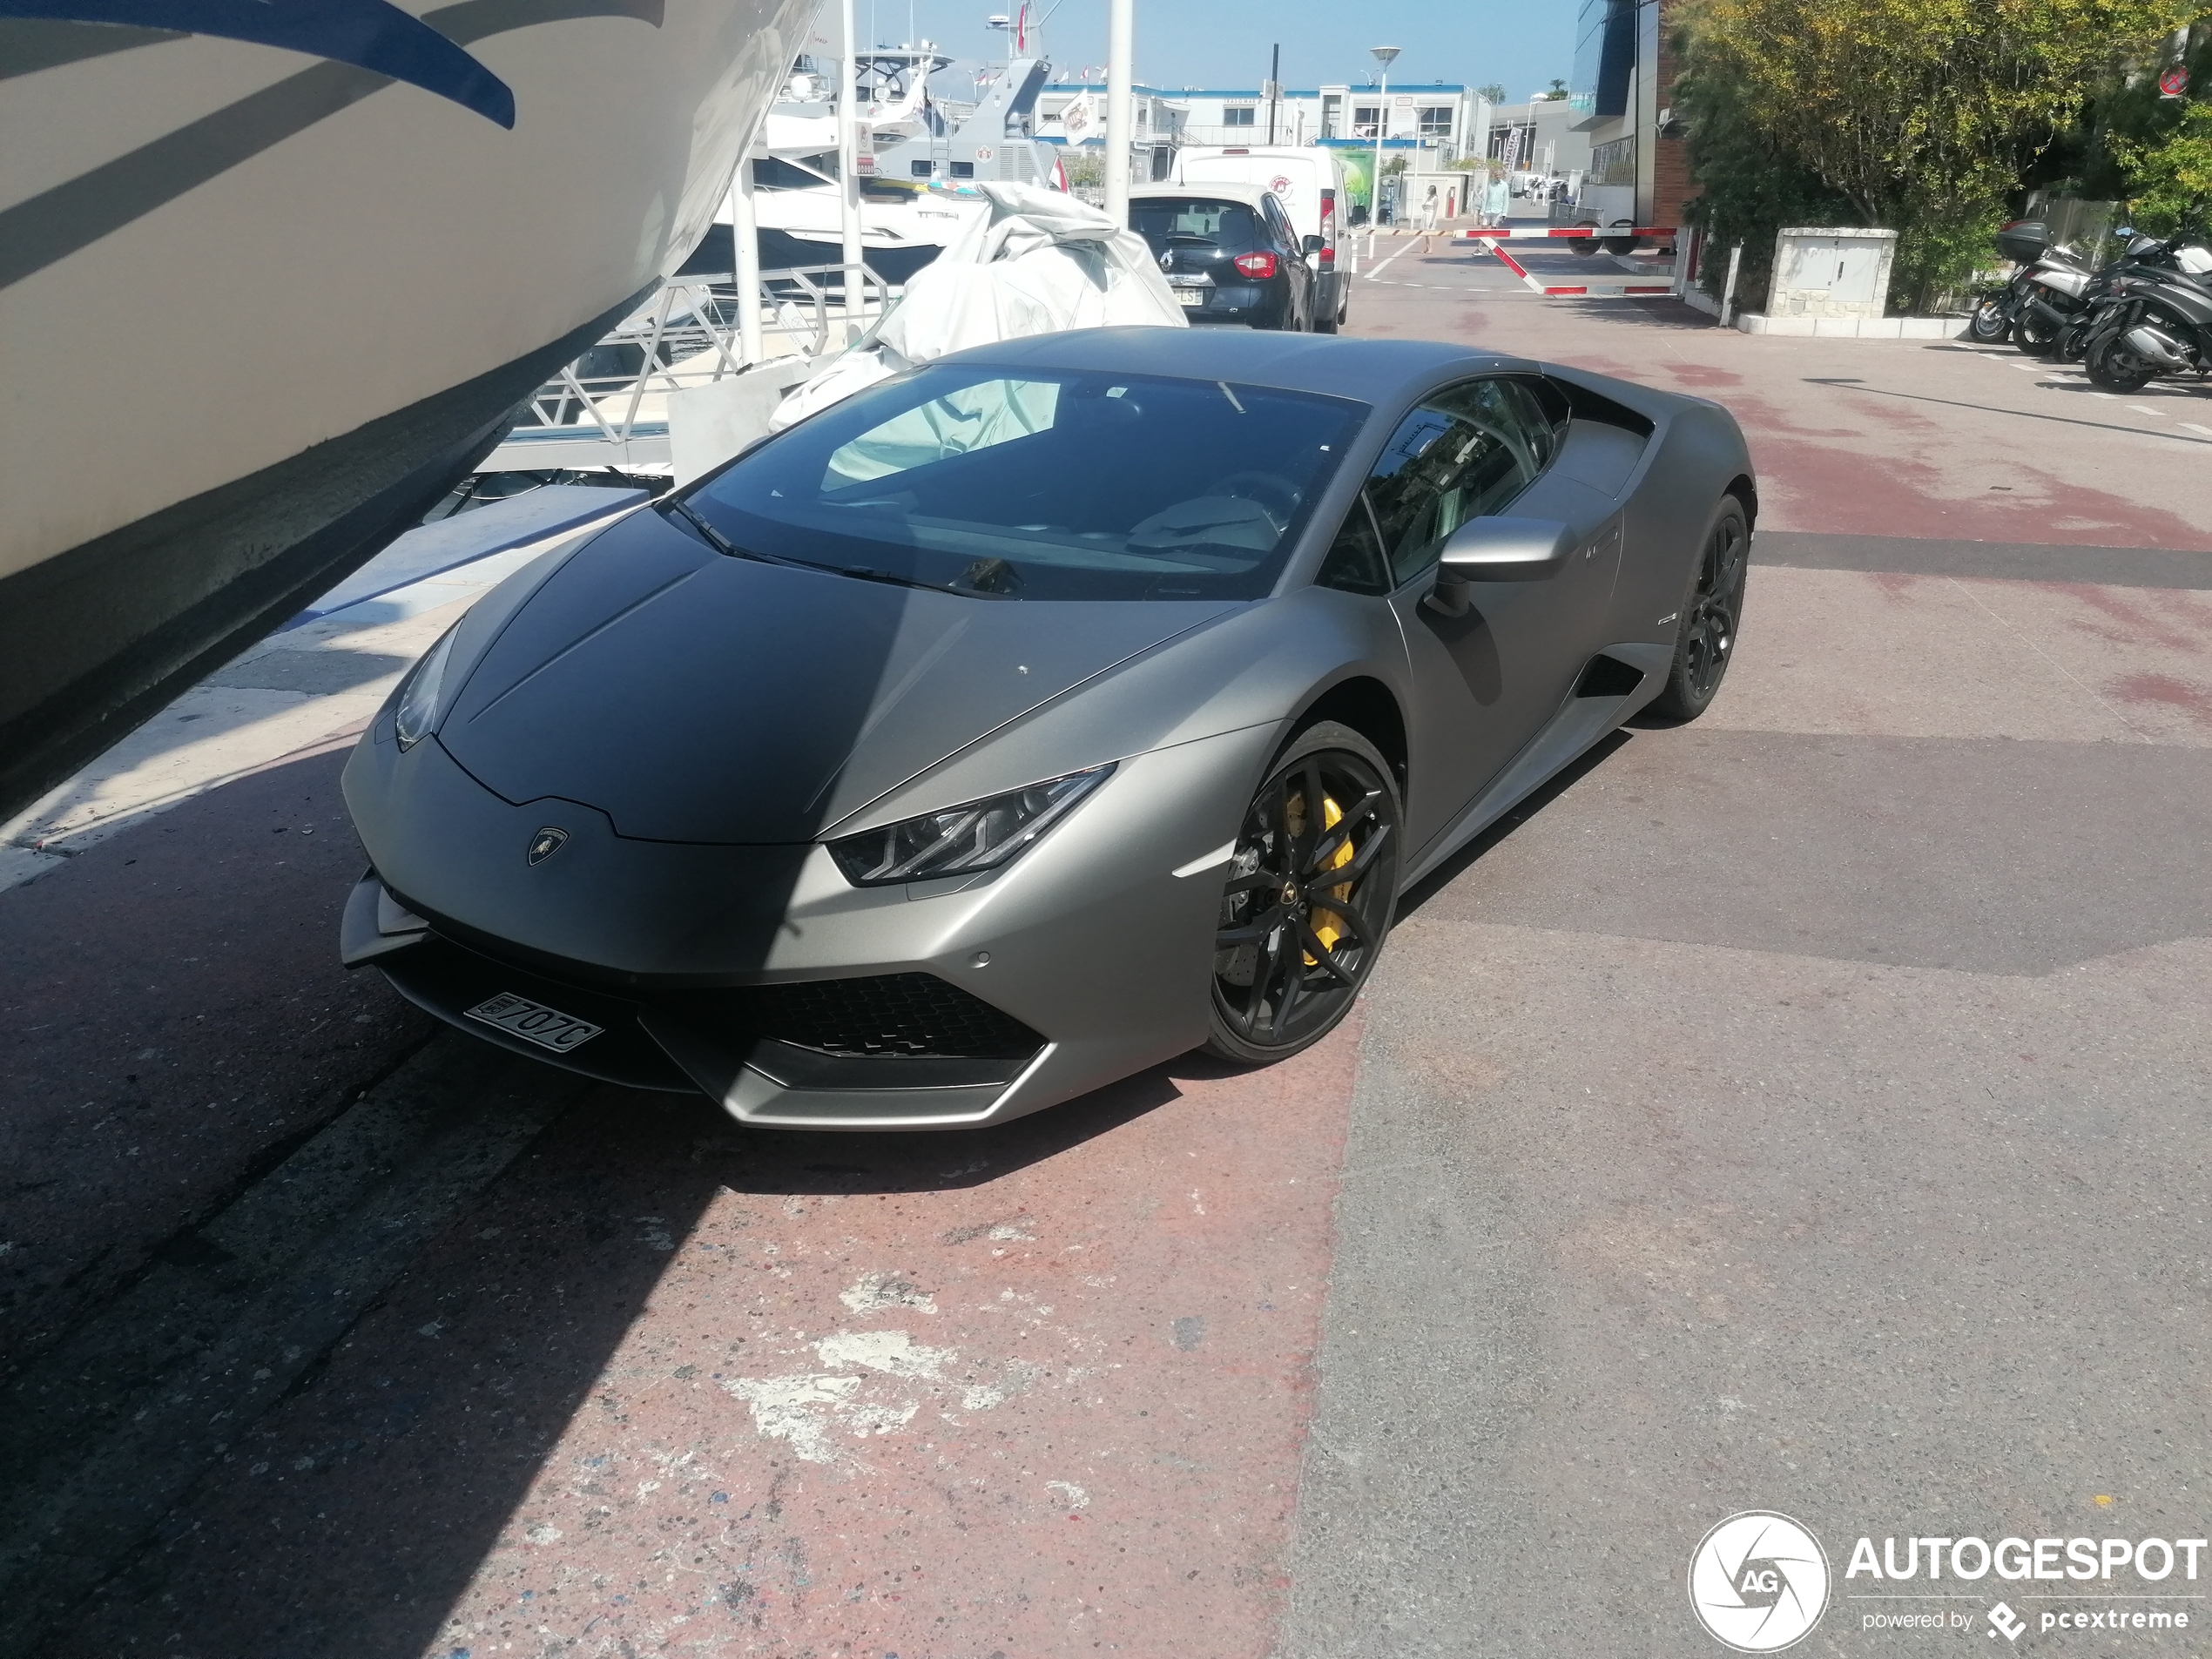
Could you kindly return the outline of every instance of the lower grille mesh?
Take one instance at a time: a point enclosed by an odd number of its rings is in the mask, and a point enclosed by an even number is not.
[[[1019,1021],[932,974],[912,973],[686,994],[658,1000],[724,1028],[738,1028],[753,1035],[839,1056],[1022,1058],[1042,1047],[1043,1038]]]

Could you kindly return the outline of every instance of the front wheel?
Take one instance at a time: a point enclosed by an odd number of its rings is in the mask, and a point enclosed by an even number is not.
[[[1969,334],[1975,341],[1986,344],[2001,344],[2006,340],[2012,330],[2012,322],[2006,311],[2002,296],[1992,295],[1984,298],[1976,304],[1970,317]]]
[[[1710,705],[1731,658],[1740,624],[1748,571],[1749,524],[1742,502],[1731,496],[1723,497],[1710,525],[1693,582],[1679,619],[1676,650],[1664,689],[1650,707],[1661,716],[1683,721],[1696,718]]]
[[[2047,355],[2055,347],[2062,327],[2030,306],[2024,308],[2014,323],[2013,338],[2015,345],[2024,353],[2033,355]]]
[[[1400,798],[1389,765],[1365,737],[1342,725],[1325,721],[1299,734],[1275,762],[1248,807],[1236,840],[1217,922],[1207,1052],[1237,1063],[1258,1064],[1285,1058],[1318,1041],[1343,1019],[1371,973],[1394,914],[1401,833]]]
[[[2137,354],[2125,344],[2121,331],[2115,328],[2093,338],[2086,353],[2085,368],[2090,381],[2110,391],[2134,392],[2156,376],[2157,368]]]

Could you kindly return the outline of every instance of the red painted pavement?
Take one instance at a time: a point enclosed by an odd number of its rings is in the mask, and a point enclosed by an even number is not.
[[[310,1384],[250,1431],[64,1653],[113,1656],[607,1654],[1034,1656],[1101,1652],[1240,1656],[1270,1652],[1278,1622],[1357,1042],[1351,1028],[1287,1066],[1238,1075],[1184,1061],[995,1132],[900,1138],[744,1133],[705,1103],[598,1090],[418,1263]]]

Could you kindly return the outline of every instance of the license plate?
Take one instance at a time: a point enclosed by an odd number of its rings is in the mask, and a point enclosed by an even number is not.
[[[510,993],[502,994],[467,1011],[469,1017],[480,1020],[555,1052],[567,1052],[600,1034],[604,1028]]]
[[[1206,293],[1204,290],[1181,289],[1177,291],[1177,298],[1183,306],[1190,307],[1201,307],[1206,303]]]

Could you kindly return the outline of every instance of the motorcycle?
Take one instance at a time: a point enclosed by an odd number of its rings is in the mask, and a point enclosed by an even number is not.
[[[2061,361],[2078,361],[2086,355],[2090,338],[2099,321],[2109,314],[2109,301],[2118,284],[2129,280],[2203,281],[2206,270],[2212,270],[2212,253],[2182,241],[2162,241],[2123,227],[2117,233],[2123,248],[2119,258],[2099,271],[2083,292],[2071,300],[2048,307],[2060,326],[2051,354]]]
[[[1999,253],[2018,267],[2006,285],[1985,289],[1970,313],[1968,333],[1978,342],[1994,345],[2010,338],[2023,350],[2035,354],[2050,349],[2064,320],[2065,309],[2079,303],[2094,278],[2087,263],[2067,246],[2050,244],[2047,228],[2040,221],[2015,221],[2000,229],[1995,239]]]
[[[1983,344],[2000,344],[2014,335],[2027,307],[2038,272],[2045,268],[2063,269],[2080,265],[2068,249],[2052,250],[2046,226],[2039,221],[2016,221],[2001,227],[1995,239],[2000,253],[2018,268],[2005,283],[1985,287],[1971,310],[1968,329],[1971,338]]]
[[[2117,279],[2090,325],[2083,362],[2091,382],[2114,392],[2133,392],[2161,374],[2212,374],[2212,291],[2189,277],[2212,273],[2212,254],[2199,247],[2181,250],[2201,256],[2201,270],[2163,275],[2132,275]]]

